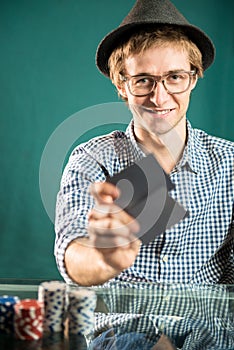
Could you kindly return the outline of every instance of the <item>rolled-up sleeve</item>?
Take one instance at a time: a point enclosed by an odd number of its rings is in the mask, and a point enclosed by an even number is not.
[[[87,215],[88,213],[94,205],[94,200],[89,191],[89,187],[92,182],[105,181],[105,176],[99,165],[93,157],[89,157],[86,152],[85,153],[81,147],[76,149],[71,156],[64,170],[59,191],[57,196],[55,222],[55,231],[56,235],[54,252],[58,268],[62,276],[67,283],[71,283],[72,282],[67,273],[64,261],[65,251],[69,244],[75,239],[88,236],[87,229]]]

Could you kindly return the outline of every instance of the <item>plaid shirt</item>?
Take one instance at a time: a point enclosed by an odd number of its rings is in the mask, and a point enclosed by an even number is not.
[[[96,326],[97,334],[103,332],[107,329],[111,328],[117,337],[130,333],[133,340],[133,344],[130,343],[128,347],[120,347],[126,349],[135,349],[134,334],[146,334],[146,339],[154,344],[156,344],[161,333],[165,334],[178,349],[189,350],[215,350],[234,349],[234,330],[233,305],[230,299],[233,299],[233,287],[224,285],[203,285],[189,284],[185,285],[179,284],[173,285],[161,283],[160,284],[150,283],[120,283],[110,282],[106,290],[102,288],[97,293],[103,302],[108,313],[96,313]],[[103,344],[97,337],[94,343]],[[94,349],[106,349],[106,347],[98,347],[94,346]],[[148,349],[149,347],[137,347],[137,349]]]
[[[148,245],[142,245],[138,256],[133,265],[107,284],[108,288],[101,297],[106,305],[108,313],[96,313],[95,330],[99,333],[111,327],[120,335],[129,332],[143,332],[150,339],[156,343],[161,331],[167,335],[179,348],[189,350],[194,349],[234,349],[233,326],[233,313],[228,302],[228,289],[224,286],[204,286],[204,284],[234,284],[233,242],[234,230],[233,214],[234,192],[234,143],[213,137],[200,130],[194,130],[187,121],[188,141],[181,160],[169,175],[175,186],[168,194],[189,210],[189,216],[163,233]],[[64,264],[64,255],[67,245],[76,238],[87,236],[87,214],[94,205],[94,201],[88,190],[90,182],[105,181],[107,174],[113,175],[146,156],[135,141],[132,122],[126,132],[116,131],[108,135],[95,138],[79,146],[74,150],[64,171],[57,199],[56,220],[56,235],[55,254],[61,274],[68,283],[72,283],[66,272]],[[127,289],[130,282],[130,290],[136,289],[136,293],[121,292],[122,287]],[[152,289],[152,294],[144,289]],[[171,288],[167,283],[174,283]],[[231,321],[227,318],[230,313]]]
[[[180,161],[169,175],[171,180],[176,185],[168,194],[189,210],[189,216],[163,233],[148,245],[142,245],[139,254],[131,267],[123,271],[115,280],[122,281],[162,282],[169,283],[234,284],[234,270],[233,247],[234,225],[233,207],[234,199],[234,143],[208,135],[203,131],[192,128],[189,122],[187,122],[188,140],[182,157]],[[64,264],[64,255],[67,245],[76,238],[87,236],[87,214],[94,205],[94,201],[88,190],[90,183],[94,182],[105,181],[107,172],[112,176],[146,155],[135,141],[133,130],[133,122],[131,122],[126,131],[115,131],[107,135],[94,138],[88,142],[80,145],[74,150],[64,171],[57,199],[56,218],[55,226],[56,236],[55,253],[59,270],[64,278],[68,283],[72,282],[68,276]]]

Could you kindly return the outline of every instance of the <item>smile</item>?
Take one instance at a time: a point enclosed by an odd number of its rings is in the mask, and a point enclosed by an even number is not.
[[[175,109],[171,108],[173,109],[164,109],[158,110],[154,109],[144,108],[145,111],[149,113],[155,114],[161,116],[165,115],[169,113]]]
[[[151,112],[158,114],[159,115],[164,115],[169,113],[172,109],[166,109],[164,110],[155,110]]]

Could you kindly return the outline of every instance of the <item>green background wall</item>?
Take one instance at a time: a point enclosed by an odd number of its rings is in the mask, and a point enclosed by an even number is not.
[[[0,278],[15,278],[52,279],[59,278],[53,255],[54,233],[53,226],[42,204],[39,186],[39,169],[42,152],[50,136],[59,124],[75,113],[88,107],[109,102],[119,101],[112,84],[100,74],[95,65],[95,54],[97,45],[105,34],[119,24],[122,19],[133,5],[134,0],[91,0],[87,1],[75,0],[0,0],[0,90],[1,124],[0,132],[1,152],[0,191],[1,196],[0,217]],[[193,125],[204,129],[212,134],[234,140],[233,65],[234,59],[234,28],[233,24],[234,2],[226,0],[174,0],[174,4],[180,9],[189,20],[204,29],[214,41],[217,51],[215,64],[207,71],[194,92],[188,115]]]

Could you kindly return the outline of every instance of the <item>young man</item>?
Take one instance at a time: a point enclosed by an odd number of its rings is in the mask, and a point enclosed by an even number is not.
[[[97,51],[97,64],[102,73],[111,78],[119,93],[128,105],[134,118],[125,132],[119,131],[97,138],[77,147],[73,152],[64,172],[57,203],[56,226],[57,237],[55,250],[58,266],[62,275],[67,282],[85,286],[98,285],[111,281],[135,281],[167,283],[222,284],[234,284],[233,238],[234,232],[233,212],[234,194],[234,143],[207,135],[204,131],[194,129],[186,118],[191,92],[196,86],[199,78],[203,76],[203,71],[212,64],[214,57],[214,48],[210,39],[199,29],[188,22],[168,0],[139,0],[120,26],[104,38]],[[107,175],[114,175],[149,154],[153,154],[175,187],[170,190],[170,196],[183,205],[189,212],[189,216],[155,237],[149,244],[144,244],[137,237],[140,227],[139,222],[125,211],[115,205],[115,201],[120,195],[118,188],[105,181]],[[181,325],[180,334],[190,334],[186,349],[191,349],[190,345],[196,341],[201,345],[192,348],[206,349],[201,335],[191,336],[192,332],[188,328],[189,318],[185,318],[186,323]],[[123,338],[123,343],[128,345],[127,349],[143,349],[142,345],[131,345],[131,334],[129,339]],[[155,341],[153,337],[147,348],[145,337],[136,340],[145,344],[144,350],[150,348]],[[217,342],[222,345],[229,344],[229,340],[219,336]],[[141,333],[145,324],[137,320],[138,329]],[[216,342],[214,334],[210,336],[208,344]],[[202,323],[202,333],[206,327]],[[165,304],[161,311],[166,312]],[[149,338],[150,331],[145,332]],[[193,310],[188,312],[193,316]]]
[[[119,27],[104,38],[97,51],[97,64],[100,70],[111,78],[119,93],[127,103],[133,115],[133,120],[125,133],[118,131],[91,141],[79,147],[74,151],[64,172],[57,204],[56,233],[56,255],[59,268],[66,281],[88,286],[104,283],[112,279],[121,280],[137,280],[180,283],[234,283],[233,266],[233,206],[234,190],[233,143],[210,136],[202,131],[193,129],[186,118],[191,92],[195,87],[198,79],[214,60],[214,50],[212,42],[201,30],[189,24],[169,1],[149,1],[139,0],[135,6]],[[142,244],[136,237],[140,228],[138,221],[116,206],[114,201],[120,194],[116,187],[105,181],[107,172],[112,176],[151,152],[175,185],[169,195],[182,204],[189,212],[189,216],[164,232],[147,245]]]

